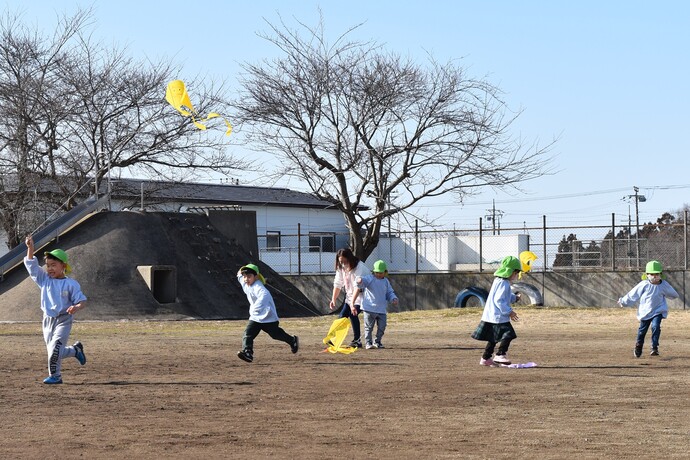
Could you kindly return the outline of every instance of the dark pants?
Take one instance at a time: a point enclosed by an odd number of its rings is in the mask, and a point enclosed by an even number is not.
[[[503,339],[499,344],[497,355],[498,356],[507,354],[512,339]],[[493,355],[496,344],[495,342],[488,341],[483,354],[483,359],[490,359]]]
[[[655,316],[648,320],[641,320],[638,331],[636,345],[638,347],[642,347],[644,343],[645,336],[651,324],[652,335],[651,333],[652,348],[654,349],[658,348],[661,331],[661,322],[663,318],[661,314]]]
[[[279,327],[279,321],[267,323],[261,323],[249,320],[246,327],[243,338],[243,350],[252,352],[254,339],[256,338],[261,331],[265,331],[272,339],[282,341],[292,345],[294,340],[294,337],[286,333],[283,329]]]
[[[349,303],[344,303],[341,311],[338,318],[349,317],[353,331],[354,336],[353,341],[361,341],[361,334],[360,321],[358,316],[361,311],[361,306],[356,304],[357,315],[353,315],[351,311]]]

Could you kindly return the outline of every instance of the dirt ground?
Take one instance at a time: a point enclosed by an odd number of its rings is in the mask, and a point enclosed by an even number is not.
[[[255,344],[255,362],[249,365],[237,358],[245,321],[135,322],[77,322],[70,338],[84,342],[88,363],[82,367],[71,357],[63,365],[64,385],[42,385],[47,360],[38,323],[0,324],[0,346],[3,351],[0,446],[3,458],[382,458],[386,459],[501,458],[687,458],[690,418],[687,407],[690,396],[690,312],[674,310],[662,324],[661,356],[650,358],[648,346],[640,360],[631,354],[638,324],[632,309],[522,309],[510,355],[514,362],[535,361],[539,367],[531,369],[486,368],[478,365],[483,344],[468,337],[481,318],[481,310],[469,308],[391,314],[383,350],[360,350],[351,355],[323,353],[321,341],[334,317],[281,320],[286,331],[300,336],[301,350],[294,356],[287,346],[260,334]]]

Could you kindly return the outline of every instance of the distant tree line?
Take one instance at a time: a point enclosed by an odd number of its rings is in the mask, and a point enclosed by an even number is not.
[[[685,251],[685,244],[686,218],[690,208],[686,205],[682,210],[678,211],[675,215],[671,212],[666,212],[654,222],[642,223],[638,234],[632,226],[623,226],[614,234],[611,229],[601,241],[591,240],[587,243],[579,239],[576,234],[564,235],[558,245],[558,249],[553,266],[558,267],[612,267],[614,254],[616,268],[638,268],[642,266],[650,259],[660,260],[666,268],[684,268],[686,258]]]

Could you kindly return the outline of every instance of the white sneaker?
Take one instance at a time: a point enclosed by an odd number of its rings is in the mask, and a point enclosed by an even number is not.
[[[481,358],[479,364],[483,366],[490,366],[488,367],[494,366],[494,362],[491,358],[487,359]]]
[[[511,360],[506,356],[508,355],[498,355],[494,357],[493,361],[498,364],[503,364],[507,365],[511,364]]]
[[[365,349],[372,349],[375,347],[371,344],[366,344],[365,347]]]

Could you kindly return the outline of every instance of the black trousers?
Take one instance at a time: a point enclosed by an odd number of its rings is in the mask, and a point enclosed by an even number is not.
[[[503,355],[507,354],[512,339],[503,339],[499,344],[497,355]],[[496,342],[492,342],[488,341],[483,354],[483,359],[490,359],[493,355],[496,344]]]
[[[279,325],[279,321],[267,323],[261,323],[249,320],[246,327],[243,338],[243,350],[252,352],[254,340],[258,335],[262,331],[266,332],[272,339],[282,341],[292,345],[294,337],[286,333]]]

